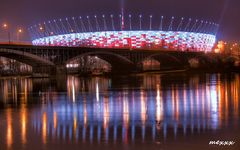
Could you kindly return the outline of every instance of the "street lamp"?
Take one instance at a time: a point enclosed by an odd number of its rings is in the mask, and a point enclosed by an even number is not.
[[[23,31],[21,28],[17,30],[17,41],[21,40],[20,39],[20,35]]]
[[[4,30],[6,30],[8,35],[8,39],[9,45],[11,43],[10,36],[10,32],[8,26],[8,24],[4,23],[2,26]]]
[[[7,28],[8,26],[5,22],[3,25],[3,28]]]
[[[47,42],[46,35],[45,28],[42,26],[39,27],[40,33],[41,31],[43,35],[42,35],[44,39],[44,43],[46,46]],[[50,45],[50,43],[47,44]]]
[[[22,33],[22,29],[19,29],[18,32],[21,33]]]

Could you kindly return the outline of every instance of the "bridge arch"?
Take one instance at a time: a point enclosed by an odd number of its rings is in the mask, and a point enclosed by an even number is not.
[[[33,54],[26,52],[16,50],[12,49],[5,49],[1,48],[0,51],[0,56],[16,60],[25,64],[32,66],[32,67],[37,66],[43,65],[46,66],[55,66],[53,65],[55,64],[50,61]]]
[[[228,57],[227,57],[223,60],[226,61],[240,61],[240,57],[236,56],[230,56]]]
[[[218,63],[219,64],[222,61],[220,56],[219,56],[215,54],[197,53],[194,55],[192,55],[188,57],[188,64],[190,68],[197,68],[202,67],[209,68],[216,67]]]
[[[138,65],[142,65],[143,62],[148,60],[152,60],[157,61],[160,63],[160,69],[159,67],[160,71],[162,69],[179,69],[184,68],[185,64],[184,61],[183,61],[176,56],[171,54],[165,53],[155,53],[157,54],[153,54],[148,56],[142,60],[140,61],[142,62],[138,62]]]
[[[224,58],[223,61],[225,64],[229,64],[235,66],[236,67],[240,67],[240,57],[236,56],[231,56]]]
[[[126,57],[122,56],[122,55],[110,52],[96,51],[94,52],[87,52],[79,55],[72,58],[71,58],[65,62],[65,65],[79,58],[87,56],[96,56],[101,59],[107,62],[111,65],[113,73],[114,72],[123,72],[128,71],[134,69],[135,66],[133,62]]]

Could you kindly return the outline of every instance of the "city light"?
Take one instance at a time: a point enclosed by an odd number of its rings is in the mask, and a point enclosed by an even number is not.
[[[231,54],[233,56],[239,57],[240,55],[240,44],[238,42],[234,42],[218,41],[216,45],[215,44],[214,52],[216,53],[220,53]]]
[[[5,22],[2,26],[5,31],[6,29],[8,41],[9,45],[11,42],[11,36],[7,22],[6,24]]]
[[[75,68],[79,67],[79,64],[67,64],[66,67],[69,68]]]
[[[5,22],[3,25],[4,30],[5,29],[9,28],[8,27],[8,26]]]
[[[217,44],[217,46],[214,51],[216,53],[222,53],[224,50],[225,43],[223,41],[219,41]]]
[[[18,29],[18,33],[22,33],[24,31],[22,29]]]
[[[17,41],[20,41],[20,34],[24,33],[23,32],[23,31],[20,27],[17,31]]]

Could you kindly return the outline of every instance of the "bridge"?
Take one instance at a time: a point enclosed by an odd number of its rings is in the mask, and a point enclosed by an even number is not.
[[[220,54],[199,52],[186,51],[162,50],[138,50],[120,49],[102,48],[80,47],[66,47],[44,46],[22,45],[8,45],[0,45],[0,56],[16,60],[29,65],[32,66],[34,73],[41,73],[46,72],[52,74],[57,74],[64,73],[66,69],[66,65],[73,60],[79,58],[86,56],[95,56],[106,61],[110,64],[112,68],[112,72],[130,72],[141,71],[145,60],[155,60],[161,63],[161,69],[185,69],[190,67],[190,60],[194,59],[198,61],[200,65],[208,68],[217,67],[222,64],[227,62],[231,63],[239,60],[239,56],[224,55]]]

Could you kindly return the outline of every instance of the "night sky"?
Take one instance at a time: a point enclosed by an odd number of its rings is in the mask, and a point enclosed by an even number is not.
[[[34,24],[49,20],[67,17],[84,15],[103,14],[120,13],[120,2],[117,0],[1,0],[0,9],[0,23],[2,24],[6,22],[11,25],[11,30],[13,39],[18,26],[21,27],[25,30],[22,40],[30,41],[30,39],[27,33],[26,28]],[[159,14],[167,16],[186,17],[208,20],[220,23],[220,28],[218,34],[218,39],[222,39],[232,41],[240,41],[240,0],[125,0],[125,9],[126,13],[147,14]],[[0,39],[6,38],[6,37],[1,29],[0,34]]]

